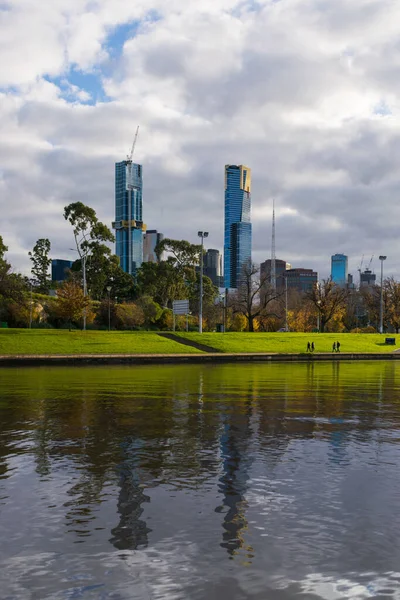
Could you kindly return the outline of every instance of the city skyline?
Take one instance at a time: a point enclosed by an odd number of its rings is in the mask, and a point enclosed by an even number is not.
[[[4,7],[0,70],[1,91],[0,190],[1,234],[9,249],[8,258],[15,268],[28,275],[30,268],[28,253],[38,238],[48,237],[52,243],[51,255],[73,260],[71,230],[62,217],[63,207],[78,200],[93,207],[103,223],[113,222],[113,165],[128,153],[138,123],[141,128],[135,160],[144,165],[146,176],[146,223],[173,238],[196,242],[198,228],[208,230],[211,247],[223,249],[223,220],[221,164],[251,164],[254,179],[252,193],[253,259],[258,264],[269,258],[271,205],[276,198],[277,254],[295,265],[306,265],[325,277],[330,274],[329,256],[339,251],[349,256],[349,271],[355,276],[361,255],[388,255],[384,272],[400,277],[397,259],[400,249],[397,231],[400,209],[397,199],[400,182],[396,157],[399,137],[395,48],[400,6],[386,0],[361,0],[356,6],[340,2],[329,5],[312,0],[305,6],[294,0],[249,2],[196,3],[192,0],[176,0],[171,7],[160,0],[141,0],[131,5],[103,0],[89,5],[58,0],[50,14],[41,3],[9,4]],[[21,214],[29,226],[22,225]]]

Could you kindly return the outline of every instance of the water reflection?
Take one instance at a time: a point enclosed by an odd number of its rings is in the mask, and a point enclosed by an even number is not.
[[[342,584],[384,590],[378,583],[390,571],[390,589],[395,589],[396,567],[400,559],[400,526],[398,464],[399,460],[400,391],[398,383],[400,368],[395,362],[334,364],[180,366],[1,370],[0,386],[0,528],[6,543],[0,547],[0,575],[4,597],[22,597],[30,587],[38,597],[73,597],[73,577],[79,578],[81,593],[107,598],[162,597],[212,598],[218,589],[218,598],[263,598],[272,591],[287,598],[300,592],[322,596],[328,585],[338,595]],[[22,554],[32,567],[20,571],[15,561]],[[130,568],[121,572],[114,559],[123,559]],[[63,577],[50,577],[50,571],[64,573]],[[102,556],[96,563],[88,557]]]

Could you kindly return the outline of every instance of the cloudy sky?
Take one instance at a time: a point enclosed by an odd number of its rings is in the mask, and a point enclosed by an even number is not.
[[[0,3],[0,232],[9,248],[8,258],[16,268],[28,274],[30,266],[27,254],[40,236],[52,240],[52,258],[74,258],[72,230],[62,217],[64,205],[79,200],[93,207],[103,221],[110,225],[114,215],[114,162],[126,158],[138,123],[141,127],[135,157],[144,167],[144,222],[171,237],[196,241],[198,228],[210,231],[209,247],[223,248],[224,164],[242,163],[252,167],[253,258],[257,263],[270,256],[272,197],[277,205],[277,256],[297,266],[316,268],[322,277],[329,274],[331,253],[346,252],[354,275],[363,253],[367,264],[374,254],[373,267],[378,271],[378,254],[388,254],[385,270],[399,276],[400,163],[399,94],[400,81],[399,0],[133,0],[6,0]]]

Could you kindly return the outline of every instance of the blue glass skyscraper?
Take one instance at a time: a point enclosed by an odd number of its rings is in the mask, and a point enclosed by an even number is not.
[[[226,288],[237,288],[240,284],[243,267],[251,261],[252,239],[252,226],[250,221],[251,211],[251,169],[243,165],[225,165],[225,218],[224,241],[224,284]]]
[[[347,284],[348,274],[348,257],[343,254],[336,254],[331,257],[331,275],[332,281],[338,285],[343,286]]]
[[[115,222],[113,222],[113,227],[116,231],[116,254],[119,258],[121,267],[127,273],[134,275],[143,262],[143,232],[145,228],[142,217],[142,166],[129,160],[126,160],[115,164]]]

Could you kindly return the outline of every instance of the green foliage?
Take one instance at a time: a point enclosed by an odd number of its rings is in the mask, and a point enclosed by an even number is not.
[[[116,306],[116,315],[117,327],[120,329],[134,329],[139,327],[144,324],[145,318],[142,308],[133,303],[125,304],[120,304]]]
[[[199,259],[201,251],[201,245],[196,245],[184,240],[176,240],[165,238],[155,248],[156,255],[160,258],[161,255],[164,251],[170,255],[168,259],[177,270],[183,274],[187,272],[187,270],[194,270],[195,265],[199,264]]]
[[[90,291],[90,297],[100,301],[106,294],[106,286],[112,286],[111,294],[120,300],[135,298],[135,285],[133,279],[120,268],[118,256],[113,255],[106,242],[115,242],[114,236],[107,226],[99,221],[94,210],[80,202],[76,202],[64,207],[64,218],[69,221],[73,228],[76,246],[80,259],[73,264],[73,272],[82,272],[84,267],[86,268],[86,276],[87,286]]]
[[[39,238],[33,248],[33,251],[28,253],[33,264],[31,272],[33,277],[35,287],[38,292],[43,293],[47,293],[51,285],[51,279],[49,275],[49,269],[51,265],[51,260],[49,257],[51,246],[49,239],[45,238]]]
[[[144,321],[146,325],[154,324],[159,320],[162,314],[163,310],[160,305],[153,300],[150,296],[141,296],[136,303],[142,310],[144,315]]]
[[[1,236],[0,237],[0,321],[6,321],[12,323],[12,315],[10,311],[11,303],[23,304],[25,300],[26,282],[22,276],[12,272],[11,264],[4,258],[5,252],[9,249],[5,245]]]

